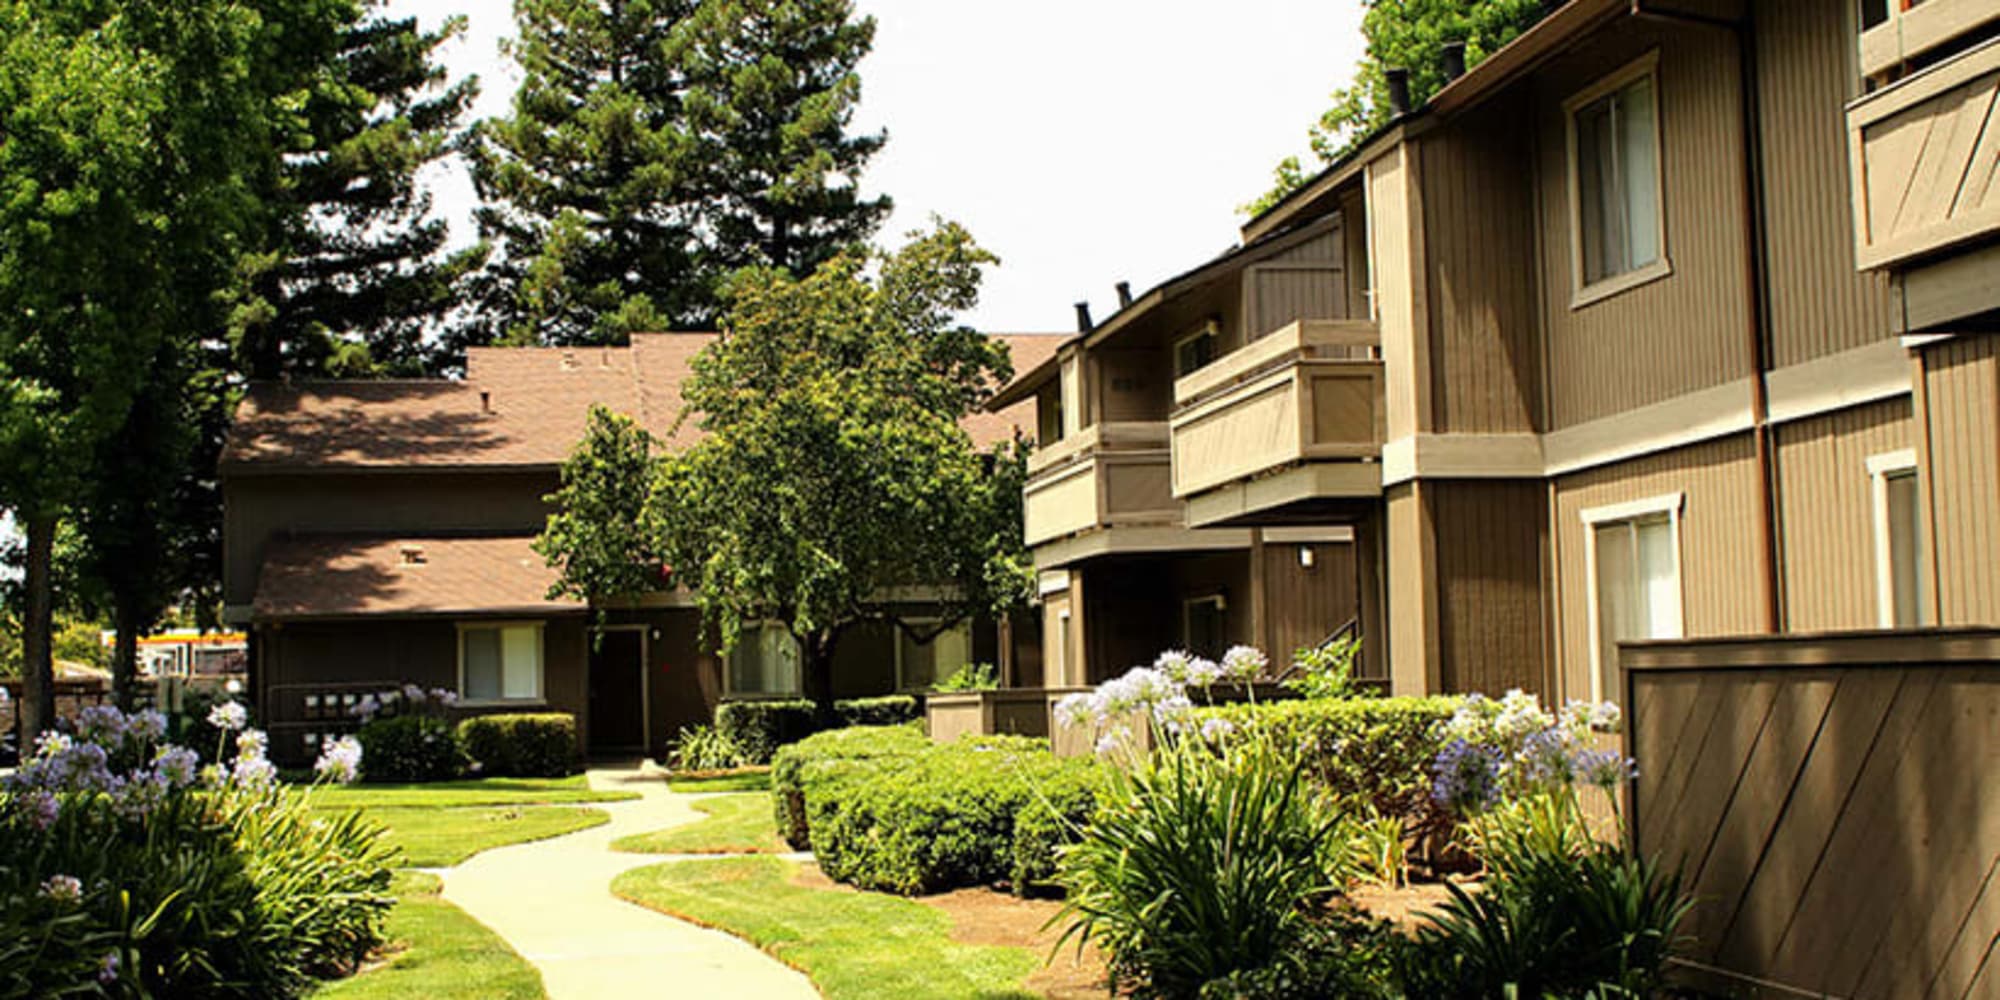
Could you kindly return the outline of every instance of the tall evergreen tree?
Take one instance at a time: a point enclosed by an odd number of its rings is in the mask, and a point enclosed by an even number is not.
[[[413,18],[390,18],[381,9],[386,0],[348,3],[335,48],[294,68],[315,80],[300,110],[303,149],[285,158],[263,198],[267,227],[262,248],[241,260],[244,283],[229,323],[238,369],[251,378],[270,379],[289,374],[348,376],[433,374],[450,364],[458,344],[435,335],[448,313],[463,299],[485,255],[483,246],[449,253],[447,222],[431,216],[432,197],[418,184],[420,173],[457,149],[477,86],[475,77],[450,81],[437,55],[441,46],[462,34],[466,21],[456,17],[436,31],[424,31]]]
[[[619,342],[637,330],[709,328],[717,320],[720,281],[739,266],[770,264],[800,275],[873,233],[888,208],[888,200],[860,198],[854,182],[883,137],[846,134],[860,89],[854,67],[872,44],[873,19],[856,18],[848,0],[516,0],[519,37],[509,49],[524,71],[509,117],[481,123],[473,149],[474,177],[482,197],[481,228],[499,254],[483,282],[481,336],[519,343],[585,344]]]

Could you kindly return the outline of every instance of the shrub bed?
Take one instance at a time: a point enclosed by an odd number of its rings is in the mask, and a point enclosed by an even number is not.
[[[886,727],[856,727],[823,732],[782,749],[772,761],[771,778],[775,817],[780,835],[796,850],[809,850],[807,784],[829,781],[835,777],[833,765],[882,757],[912,757],[928,748],[930,741],[916,725]]]
[[[1387,698],[1316,699],[1205,708],[1196,713],[1203,719],[1220,718],[1240,730],[1261,730],[1277,745],[1292,747],[1317,784],[1340,799],[1367,801],[1379,815],[1403,818],[1414,829],[1436,821],[1440,813],[1432,798],[1432,765],[1447,741],[1442,729],[1462,702],[1456,697]]]
[[[917,699],[908,695],[892,695],[890,696],[836,701],[834,705],[834,721],[838,727],[868,726],[894,726],[913,722],[921,716]]]
[[[812,735],[818,729],[817,708],[813,702],[806,700],[760,700],[725,702],[716,709],[716,728],[724,739],[741,753],[744,763],[759,764],[769,763],[778,749]]]
[[[481,777],[563,777],[575,772],[578,764],[578,743],[575,717],[566,713],[523,713],[480,716],[466,719],[458,724],[457,737],[465,752],[477,765]]]
[[[420,715],[403,715],[377,719],[362,726],[357,734],[364,756],[363,778],[368,781],[396,783],[442,781],[456,777],[465,767],[465,755],[453,726],[442,719]]]

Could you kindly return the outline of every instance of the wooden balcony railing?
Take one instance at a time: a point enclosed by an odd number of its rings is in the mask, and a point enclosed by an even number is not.
[[[1037,451],[1029,460],[1029,478],[1024,490],[1024,539],[1030,546],[1093,528],[1141,524],[1168,525],[1178,523],[1179,509],[1171,494],[1169,468],[1169,428],[1165,422],[1100,423]]]
[[[1847,111],[1857,260],[1861,270],[1892,267],[1966,243],[2000,234],[2000,184],[1991,183],[1996,136],[2000,136],[2000,107],[1994,98],[2000,87],[2000,38],[1996,38],[1852,103]],[[1944,5],[1948,0],[1933,0],[1915,11]]]

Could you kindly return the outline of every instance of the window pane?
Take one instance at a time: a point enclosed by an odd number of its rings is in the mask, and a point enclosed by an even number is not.
[[[1657,262],[1661,240],[1658,191],[1657,103],[1653,79],[1647,76],[1577,110],[1573,118],[1579,249],[1583,284],[1590,284]]]
[[[1619,522],[1600,525],[1595,529],[1595,547],[1598,612],[1598,661],[1602,696],[1616,699],[1623,688],[1618,681],[1617,641],[1635,635],[1643,612],[1637,591],[1637,557],[1630,523]]]
[[[1654,263],[1658,256],[1659,232],[1657,213],[1657,162],[1654,89],[1650,78],[1642,78],[1619,92],[1616,98],[1616,118],[1619,130],[1619,149],[1620,187],[1623,193],[1626,246],[1623,254],[1626,271]]]
[[[502,696],[502,646],[499,629],[478,628],[462,630],[464,674],[462,696],[469,700],[493,700]]]
[[[1622,252],[1625,243],[1621,223],[1622,201],[1617,192],[1616,150],[1613,140],[1613,99],[1607,98],[1591,104],[1578,111],[1575,118],[1577,189],[1581,254],[1585,284],[1625,270]]]
[[[1634,525],[1643,617],[1629,637],[1661,639],[1681,637],[1679,583],[1676,572],[1673,531],[1671,523],[1665,517],[1639,522]]]
[[[731,693],[744,694],[793,694],[799,690],[799,653],[795,642],[783,626],[767,626],[746,629],[729,657]]]
[[[1921,610],[1922,551],[1920,541],[1920,523],[1916,476],[1913,470],[1887,475],[1884,482],[1887,508],[1885,514],[1887,522],[1893,607],[1893,624],[1897,627],[1914,627],[1920,624]]]
[[[505,698],[532,699],[540,696],[540,630],[532,626],[511,626],[502,630],[504,672],[502,693]]]

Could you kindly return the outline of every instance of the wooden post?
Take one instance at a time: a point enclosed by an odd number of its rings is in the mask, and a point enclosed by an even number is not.
[[[1270,636],[1265,564],[1266,552],[1264,530],[1260,527],[1255,527],[1250,530],[1249,571],[1250,581],[1250,644],[1270,654]]]

